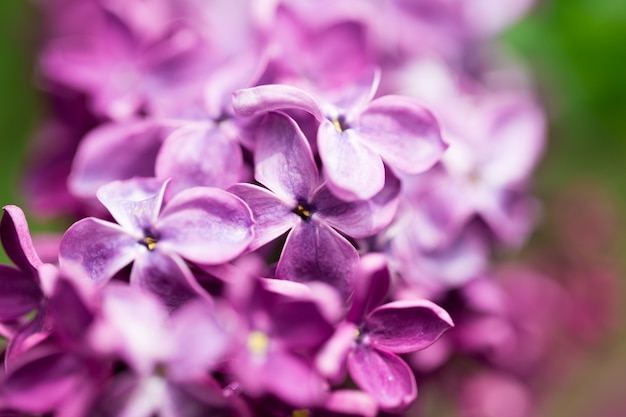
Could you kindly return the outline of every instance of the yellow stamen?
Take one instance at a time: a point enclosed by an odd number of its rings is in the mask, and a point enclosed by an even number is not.
[[[310,415],[309,411],[304,409],[299,409],[301,410],[294,410],[292,413],[292,417],[309,417]]]
[[[343,129],[339,120],[337,119],[333,120],[332,123],[333,125],[339,133],[342,133],[343,131]]]
[[[256,354],[261,354],[266,352],[269,344],[269,339],[266,334],[260,331],[253,331],[248,335],[247,345],[248,349],[252,352]]]
[[[358,328],[354,330],[355,335],[355,339],[357,339],[361,336],[361,332]]]
[[[156,239],[155,239],[151,237],[147,237],[143,240],[147,247],[150,251],[154,250],[156,246]]]
[[[303,217],[308,218],[311,216],[311,212],[303,207],[301,204],[299,204],[296,209],[299,215],[300,215]]]

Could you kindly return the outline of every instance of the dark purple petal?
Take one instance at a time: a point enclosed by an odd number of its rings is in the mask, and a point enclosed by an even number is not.
[[[0,322],[3,322],[17,319],[34,310],[38,307],[43,296],[42,292],[32,275],[5,265],[0,265]]]
[[[49,298],[46,311],[47,315],[52,318],[55,325],[55,331],[64,342],[80,346],[86,333],[94,318],[94,308],[71,280],[64,277],[57,279],[52,294]]]
[[[354,295],[351,307],[347,316],[347,320],[360,325],[368,313],[383,302],[389,291],[391,280],[386,256],[375,253],[370,253],[361,257],[355,272],[354,285]]]
[[[3,247],[7,255],[14,263],[19,268],[23,271],[34,274],[36,269],[40,266],[42,262],[36,251],[31,238],[29,228],[24,213],[18,206],[8,205],[3,208],[4,212],[0,224],[0,236]]]
[[[168,136],[162,146],[156,161],[156,176],[162,178],[172,178],[172,183],[168,192],[175,194],[181,190],[195,186],[207,186],[221,188],[226,188],[240,180],[243,162],[241,148],[237,142],[216,125],[192,125],[175,130]]]
[[[233,93],[233,107],[236,113],[241,116],[252,116],[257,114],[279,110],[299,109],[308,112],[320,121],[324,119],[320,105],[314,97],[305,91],[295,87],[286,85],[264,85],[246,89],[238,90]]]
[[[308,199],[317,185],[318,179],[318,172],[311,149],[303,133],[294,121],[287,116],[277,113],[269,113],[258,128],[254,154],[255,164],[255,179],[275,193],[288,203],[295,207],[300,199]]]
[[[361,389],[374,397],[382,409],[390,411],[398,411],[404,409],[417,398],[417,388],[415,378],[409,366],[395,354],[370,348],[359,344],[348,357],[348,366],[349,372],[354,381]]]
[[[333,329],[332,325],[325,319],[316,303],[310,300],[290,300],[278,302],[271,309],[270,316],[272,320],[271,338],[280,341],[281,345],[292,351],[304,352],[316,349],[332,335]]]
[[[359,116],[355,129],[360,140],[376,152],[387,162],[392,166],[408,173],[417,173],[424,172],[438,162],[447,146],[442,140],[438,122],[430,112],[415,101],[406,97],[396,96],[385,96],[371,102]]]
[[[322,224],[317,224],[303,221],[290,232],[285,243],[276,271],[277,278],[301,282],[322,281],[332,286],[346,298],[352,290],[353,270],[359,258],[357,251],[347,240],[331,228]]]
[[[112,181],[128,179],[134,177],[153,177],[156,158],[161,145],[161,136],[163,128],[153,121],[134,120],[123,122],[104,124],[89,132],[81,142],[73,160],[72,169],[68,179],[69,188],[74,195],[85,198],[90,198],[94,197],[99,187]]]
[[[319,151],[327,184],[333,193],[344,200],[363,200],[371,198],[383,188],[385,180],[385,172],[383,162],[376,152],[360,143],[357,132],[353,129],[344,130],[340,132],[334,124],[329,121],[323,121],[319,127],[317,141]]]
[[[365,322],[366,330],[371,342],[372,347],[396,353],[407,353],[426,348],[434,342],[447,330],[454,326],[448,313],[442,308],[427,300],[417,300],[415,301],[397,301],[378,307],[368,315]]]
[[[183,191],[176,195],[167,205],[155,225],[158,234],[156,246],[162,250],[174,253],[178,253],[184,258],[200,264],[217,264],[226,262],[241,254],[249,245],[254,238],[252,213],[244,201],[233,194],[217,188],[201,187],[195,187]]]
[[[300,218],[293,213],[293,208],[288,205],[274,194],[267,190],[251,184],[236,184],[227,190],[241,198],[249,205],[256,223],[255,228],[255,237],[249,248],[250,250],[254,250],[277,238],[295,226],[300,222]]]
[[[196,281],[188,267],[178,255],[164,253],[159,250],[147,251],[138,257],[133,264],[130,280],[131,284],[159,297],[170,310],[175,310],[189,301],[206,293]]]
[[[143,248],[138,242],[139,237],[130,235],[118,225],[93,218],[85,218],[72,225],[63,236],[59,251],[59,262],[61,269],[66,271],[71,275],[84,276],[99,283],[109,280],[114,274],[133,261]]]

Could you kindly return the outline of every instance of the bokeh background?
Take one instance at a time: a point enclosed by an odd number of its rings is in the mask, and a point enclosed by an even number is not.
[[[597,309],[606,307],[611,319],[601,323],[600,338],[559,383],[550,388],[549,400],[542,406],[542,417],[622,417],[626,415],[626,308],[621,307],[626,299],[625,267],[626,229],[626,0],[539,0],[531,14],[508,30],[499,40],[507,51],[524,61],[533,75],[537,91],[549,115],[550,125],[548,151],[536,174],[534,188],[544,207],[542,223],[526,248],[517,256],[549,264],[559,264],[550,257],[559,257],[563,247],[573,244],[575,253],[587,262],[609,270],[609,279],[615,278],[605,301],[603,290],[589,286],[586,291],[599,291]],[[46,104],[36,87],[34,64],[38,43],[38,18],[35,8],[25,0],[0,0],[0,204],[23,204],[20,194],[20,178],[30,140],[46,111]],[[46,230],[65,227],[62,220],[51,223],[28,216],[35,230]]]

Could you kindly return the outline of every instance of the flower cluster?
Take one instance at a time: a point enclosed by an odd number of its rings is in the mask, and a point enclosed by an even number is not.
[[[537,216],[537,204],[528,192],[529,179],[544,147],[544,115],[514,69],[496,73],[494,59],[485,53],[487,41],[529,7],[531,1],[409,0],[370,1],[244,0],[49,0],[41,3],[47,36],[39,61],[40,82],[55,105],[36,142],[24,189],[32,210],[42,215],[72,215],[76,220],[55,244],[31,238],[22,209],[6,205],[1,226],[2,245],[15,266],[0,265],[0,334],[5,341],[0,392],[1,415],[112,416],[372,416],[405,411],[417,397],[416,373],[425,377],[458,354],[476,358],[490,351],[486,374],[471,375],[477,390],[505,381],[502,396],[523,403],[515,410],[524,413],[524,396],[509,370],[524,358],[531,362],[539,342],[515,351],[527,299],[513,295],[490,273],[493,250],[520,247],[529,236]],[[552,292],[535,289],[525,274],[521,282],[546,298],[545,308],[559,309]],[[471,415],[492,415],[482,408]]]

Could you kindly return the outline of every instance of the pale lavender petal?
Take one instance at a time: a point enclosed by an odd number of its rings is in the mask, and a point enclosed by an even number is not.
[[[365,200],[371,198],[383,188],[385,180],[385,172],[382,160],[375,151],[360,143],[358,133],[353,129],[349,129],[339,132],[336,126],[329,121],[323,121],[319,127],[317,139],[317,143],[324,171],[328,186],[335,195],[347,201],[356,200]]]
[[[355,382],[361,389],[374,397],[382,410],[397,411],[404,409],[417,398],[417,388],[415,378],[412,371],[405,362],[393,353],[381,351],[364,346],[359,346],[348,356],[348,366],[349,372]]]
[[[0,225],[0,235],[3,247],[7,255],[22,271],[34,273],[37,268],[43,263],[37,253],[33,244],[28,225],[24,213],[18,206],[8,205],[3,207],[4,213]]]
[[[162,127],[152,121],[132,120],[123,122],[104,124],[89,132],[81,142],[74,158],[71,172],[68,179],[68,185],[72,194],[85,198],[90,198],[94,197],[99,187],[114,180],[121,180],[136,177],[153,177],[155,160],[161,144]]]
[[[365,200],[348,202],[341,200],[331,193],[326,185],[317,190],[312,200],[312,204],[316,209],[317,216],[328,224],[349,236],[355,238],[364,238],[378,233],[391,222],[397,210],[399,199],[400,183],[390,173],[383,189],[371,199]]]
[[[378,307],[367,316],[365,324],[369,338],[373,347],[396,353],[406,353],[426,348],[433,343],[447,330],[454,326],[449,314],[442,308],[427,300],[417,300],[413,301],[397,301]]]
[[[369,253],[361,257],[358,265],[355,271],[354,284],[354,295],[351,307],[347,315],[347,320],[361,325],[365,316],[384,301],[389,291],[391,280],[386,256],[379,253]]]
[[[34,310],[39,306],[43,296],[42,292],[38,284],[30,274],[5,265],[0,265],[0,321],[8,321],[17,319]]]
[[[332,382],[341,382],[345,374],[347,356],[351,350],[355,345],[358,332],[357,326],[349,322],[342,322],[337,327],[333,336],[328,339],[317,355],[315,361],[316,368],[321,374]]]
[[[174,253],[168,254],[162,252],[158,249],[150,251],[146,249],[144,253],[135,260],[132,268],[130,280],[131,284],[137,286],[143,290],[159,297],[171,311],[200,296],[209,297],[196,281],[188,267],[180,257]]]
[[[254,250],[281,236],[300,222],[300,218],[293,212],[294,207],[291,207],[271,192],[267,190],[251,184],[236,184],[227,190],[241,198],[249,205],[256,223],[255,230],[255,237],[249,248],[250,250]]]
[[[277,278],[301,282],[322,281],[332,286],[346,298],[351,292],[354,268],[359,258],[357,251],[347,240],[331,228],[322,224],[316,225],[311,222],[303,221],[289,233],[278,264],[276,272]]]
[[[378,414],[378,406],[376,400],[370,395],[364,392],[358,390],[344,389],[331,392],[328,397],[324,405],[324,409],[341,416],[346,415],[350,415],[362,417],[376,417]]]
[[[128,180],[111,182],[99,188],[97,192],[97,197],[119,224],[127,231],[141,238],[149,231],[159,215],[166,187],[169,181],[153,178],[135,178]]]
[[[262,377],[266,387],[267,391],[276,395],[280,398],[297,407],[309,407],[321,404],[327,394],[327,384],[321,376],[315,372],[313,368],[303,360],[289,353],[283,352],[272,352],[267,358],[265,363]]]
[[[217,188],[201,187],[195,187],[183,191],[175,196],[164,209],[155,226],[159,234],[156,245],[162,250],[180,254],[184,258],[200,264],[217,264],[226,262],[241,254],[249,245],[254,238],[252,213],[244,201],[233,194]]]
[[[317,185],[318,179],[318,172],[311,149],[303,133],[294,121],[287,116],[279,113],[269,113],[258,128],[254,154],[255,164],[255,179],[278,195],[287,202],[296,206],[298,199],[308,199]]]
[[[184,189],[196,186],[208,186],[220,188],[226,188],[240,180],[243,162],[241,148],[237,142],[216,125],[192,125],[175,130],[168,136],[162,146],[156,161],[156,176],[160,178],[172,178],[172,184],[167,192],[175,194]]]
[[[143,247],[138,242],[137,237],[130,235],[118,225],[93,218],[85,218],[72,225],[66,232],[61,242],[59,253],[59,263],[62,270],[67,270],[70,274],[76,272],[98,283],[102,283],[112,278],[114,274],[133,261]]]
[[[442,141],[439,124],[431,112],[412,99],[400,96],[385,96],[373,101],[359,116],[354,127],[358,134],[358,138],[379,154],[382,158],[392,166],[402,171],[415,174],[426,171],[439,161],[447,145]]]
[[[314,97],[305,91],[295,87],[286,85],[264,85],[246,89],[238,90],[233,93],[233,107],[236,113],[241,116],[251,116],[267,112],[279,110],[299,109],[307,112],[314,116],[318,121],[324,120],[320,105]]]

